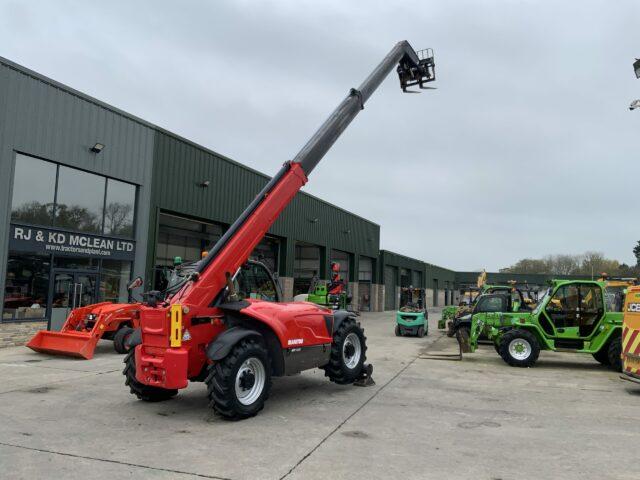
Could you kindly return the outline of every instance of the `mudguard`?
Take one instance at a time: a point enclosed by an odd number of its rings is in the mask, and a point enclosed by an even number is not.
[[[262,335],[257,331],[248,329],[241,327],[231,327],[220,334],[216,338],[207,348],[207,357],[213,361],[217,361],[226,357],[234,346],[241,340],[248,337],[257,337],[262,338]]]
[[[335,310],[333,313],[334,320],[333,323],[333,332],[337,331],[343,321],[348,318],[354,318],[355,320],[355,315],[352,313],[348,311],[344,310]]]

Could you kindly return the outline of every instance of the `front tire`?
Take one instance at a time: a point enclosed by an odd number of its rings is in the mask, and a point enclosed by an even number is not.
[[[130,389],[130,393],[136,395],[138,399],[149,402],[156,402],[168,400],[178,394],[178,390],[174,389],[165,389],[143,384],[137,380],[136,376],[135,353],[135,347],[128,352],[128,353],[124,360],[125,366],[123,373],[126,378],[125,383]]]
[[[341,324],[333,336],[329,363],[323,367],[326,376],[333,382],[337,384],[343,385],[352,383],[358,379],[361,373],[363,365],[366,359],[366,338],[363,330],[353,318],[346,318]]]
[[[621,337],[616,337],[611,340],[608,346],[607,353],[610,367],[614,370],[620,372],[622,371],[622,361],[621,357],[622,351],[622,346]]]
[[[401,336],[401,331],[399,325],[396,325],[395,328],[395,336]]]
[[[593,354],[592,353],[593,358],[601,364],[605,366],[610,366],[609,355],[609,350],[610,344],[604,346],[597,352]]]
[[[514,329],[505,333],[500,340],[499,349],[499,353],[503,360],[508,364],[515,367],[530,367],[534,365],[539,355],[540,347],[536,337],[530,332],[526,330]]]
[[[419,327],[417,333],[417,337],[422,338],[423,338],[425,334],[425,330],[423,326]]]
[[[271,367],[268,352],[264,345],[255,338],[242,339],[224,359],[208,367],[208,374],[205,380],[210,406],[222,416],[228,419],[238,420],[254,416],[262,409],[268,397],[271,384]]]

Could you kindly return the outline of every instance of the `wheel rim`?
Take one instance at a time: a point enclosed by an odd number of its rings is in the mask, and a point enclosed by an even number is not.
[[[250,357],[243,362],[236,375],[235,384],[235,392],[239,402],[244,405],[251,405],[259,398],[263,391],[266,381],[266,371],[264,365],[258,358]]]
[[[349,333],[345,339],[343,345],[342,354],[344,363],[347,368],[351,369],[355,368],[358,364],[361,358],[362,350],[360,339],[356,333]]]
[[[510,342],[509,347],[509,352],[512,357],[518,360],[526,360],[530,355],[532,350],[530,343],[526,340],[522,338],[516,338]]]

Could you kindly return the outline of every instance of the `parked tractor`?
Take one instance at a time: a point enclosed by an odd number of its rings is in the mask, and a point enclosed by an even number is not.
[[[519,367],[531,367],[536,363],[540,350],[560,351],[591,354],[601,364],[610,366],[617,371],[621,369],[621,352],[622,312],[611,308],[611,304],[607,300],[607,282],[580,280],[554,280],[545,294],[532,311],[519,311],[479,312],[473,315],[469,337],[465,337],[464,332],[460,329],[457,337],[463,352],[474,352],[478,346],[478,340],[483,333],[492,342],[497,352],[508,365]]]
[[[421,288],[403,287],[401,290],[400,301],[401,307],[396,313],[396,317],[395,336],[402,336],[411,335],[421,338],[428,334],[428,314],[426,309],[425,294],[425,290]]]

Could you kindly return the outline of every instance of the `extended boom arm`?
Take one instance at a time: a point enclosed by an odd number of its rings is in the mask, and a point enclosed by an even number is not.
[[[351,89],[349,93],[295,157],[292,161],[285,163],[281,169],[268,183],[200,263],[198,270],[192,281],[173,297],[172,303],[208,308],[224,286],[227,273],[233,274],[247,259],[280,214],[306,182],[308,176],[355,117],[364,107],[366,102],[396,65],[403,92],[409,86],[422,84],[435,79],[433,55],[420,59],[407,41],[400,41],[357,89]]]

